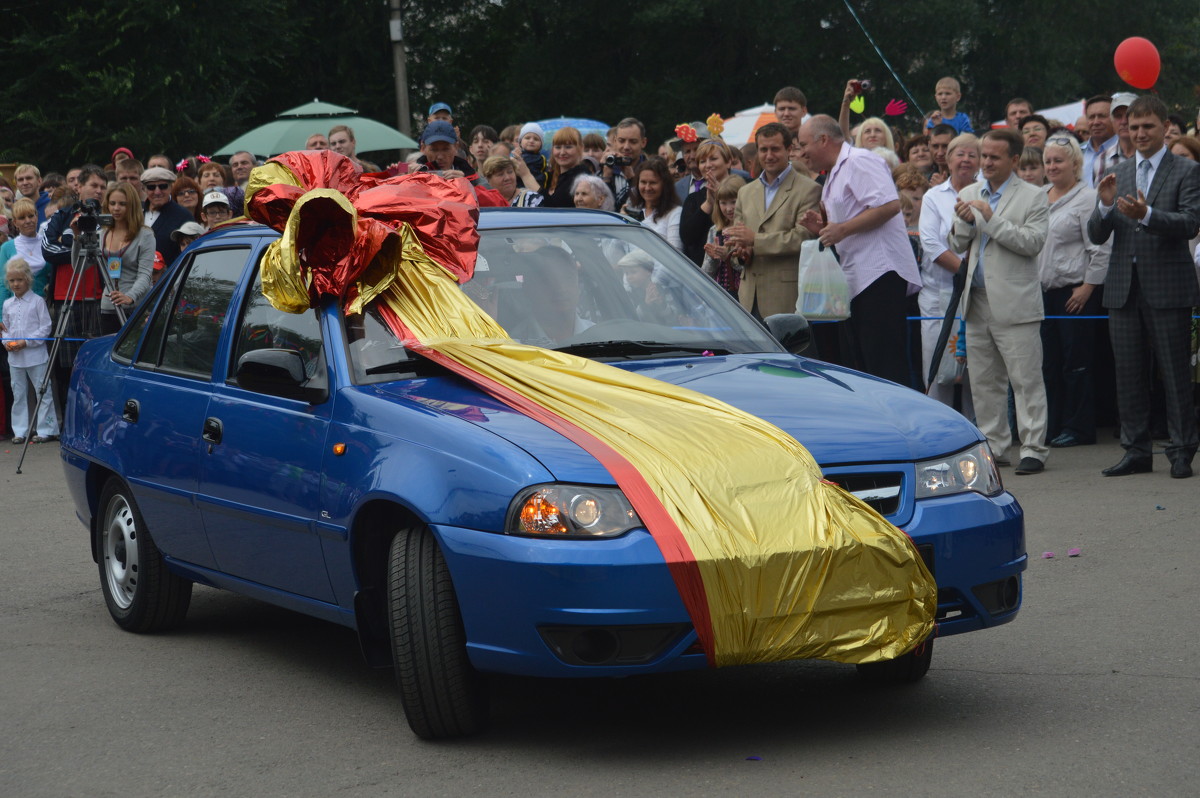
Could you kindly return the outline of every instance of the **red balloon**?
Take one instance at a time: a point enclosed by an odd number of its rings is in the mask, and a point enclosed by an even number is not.
[[[1159,52],[1153,43],[1143,37],[1130,37],[1119,44],[1114,54],[1114,65],[1121,79],[1133,87],[1140,89],[1151,89],[1160,75],[1161,63]]]

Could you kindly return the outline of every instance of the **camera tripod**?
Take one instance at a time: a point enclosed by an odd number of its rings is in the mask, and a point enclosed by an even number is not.
[[[40,385],[37,389],[35,407],[30,419],[30,429],[26,435],[16,471],[18,475],[22,473],[22,466],[35,429],[44,403],[60,347],[70,329],[70,322],[75,303],[80,300],[77,295],[89,267],[96,269],[105,288],[106,295],[110,295],[117,289],[104,262],[100,245],[100,225],[96,216],[85,214],[80,220],[92,221],[92,229],[77,234],[78,250],[73,253],[71,279],[52,334],[52,341],[47,368]],[[113,302],[114,307],[122,327],[127,319],[122,306]],[[48,263],[45,268],[54,268]]]

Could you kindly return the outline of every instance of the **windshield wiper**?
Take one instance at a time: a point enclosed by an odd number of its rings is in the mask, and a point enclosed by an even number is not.
[[[731,350],[712,346],[701,346],[654,341],[611,340],[605,341],[584,342],[557,347],[556,351],[587,357],[617,357],[660,356],[672,353],[683,355],[690,355],[708,353],[715,355],[731,354]]]

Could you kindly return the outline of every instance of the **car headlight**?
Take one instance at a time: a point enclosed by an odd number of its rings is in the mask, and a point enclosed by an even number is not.
[[[916,499],[948,495],[971,491],[990,496],[1000,493],[1003,489],[999,473],[988,445],[985,441],[953,455],[916,463]]]
[[[550,484],[529,487],[518,494],[509,509],[505,530],[507,534],[568,538],[616,537],[643,524],[630,503],[619,489],[569,485]]]

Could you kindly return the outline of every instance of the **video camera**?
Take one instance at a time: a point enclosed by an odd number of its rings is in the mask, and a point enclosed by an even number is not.
[[[633,163],[632,159],[622,157],[614,154],[609,154],[604,161],[604,165],[611,169],[616,169],[623,168],[632,164]]]
[[[94,199],[78,202],[73,206],[72,211],[78,214],[76,222],[80,233],[94,233],[101,227],[114,227],[114,219],[112,215],[100,213],[100,203]]]

